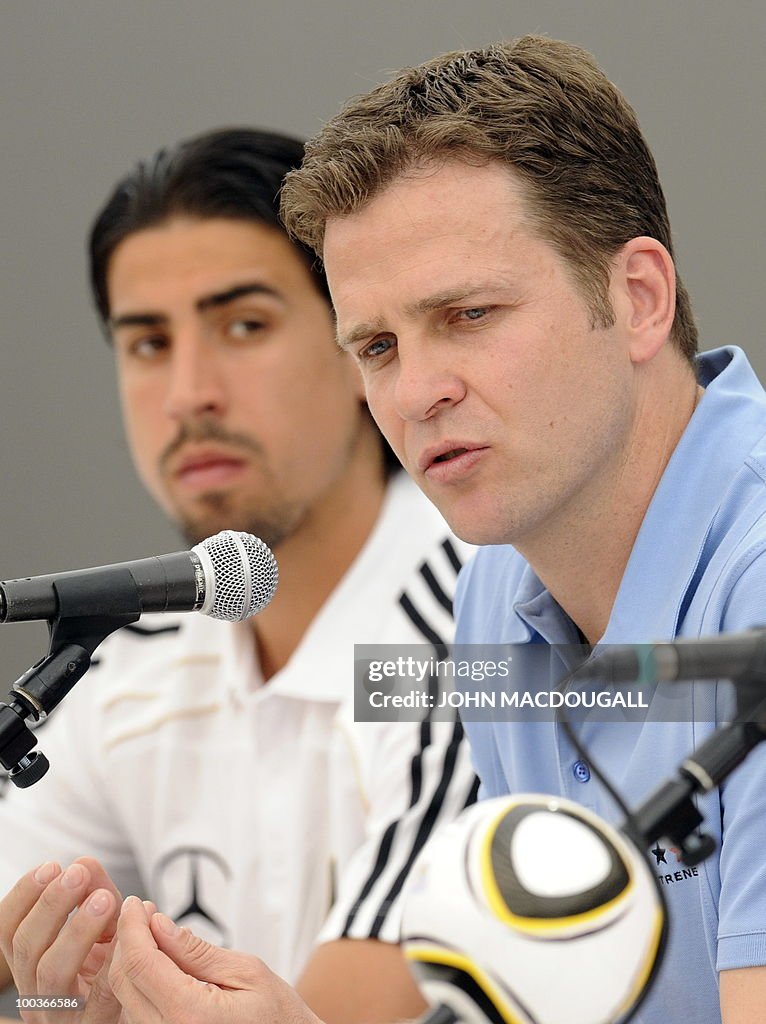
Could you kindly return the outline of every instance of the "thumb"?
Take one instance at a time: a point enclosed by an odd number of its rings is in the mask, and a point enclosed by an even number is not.
[[[241,990],[251,990],[259,986],[271,973],[264,963],[256,957],[217,947],[200,938],[185,928],[180,927],[164,914],[157,913],[152,916],[150,923],[152,934],[160,950],[176,963],[178,967],[198,980],[226,988]]]

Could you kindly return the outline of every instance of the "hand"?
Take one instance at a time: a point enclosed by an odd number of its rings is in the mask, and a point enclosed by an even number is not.
[[[79,1024],[118,1024],[121,1010],[108,985],[108,972],[121,897],[102,866],[93,858],[80,858],[63,873],[58,864],[48,863],[24,875],[0,902],[0,948],[8,964],[20,996],[77,997],[87,1004],[85,1012],[77,1015]],[[69,1017],[60,1010],[31,1010],[21,1007],[21,1019],[39,1024],[60,1024]]]
[[[123,905],[116,936],[116,948],[108,975],[113,992],[122,1005],[125,1024],[235,1024],[322,1024],[293,990],[255,957],[215,947],[177,926],[163,914],[151,914],[136,897],[129,897]]]

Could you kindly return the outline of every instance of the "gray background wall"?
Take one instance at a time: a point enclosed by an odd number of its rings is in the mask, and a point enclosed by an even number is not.
[[[83,240],[92,215],[119,174],[164,143],[219,125],[252,123],[310,135],[350,94],[368,90],[390,71],[440,53],[534,31],[578,42],[591,50],[633,103],[655,153],[668,198],[681,270],[695,303],[705,349],[727,342],[744,345],[766,379],[766,349],[760,335],[762,271],[758,253],[764,232],[763,192],[766,9],[760,0],[735,0],[730,4],[673,0],[582,0],[379,0],[360,4],[336,0],[220,0],[66,0],[0,0],[1,219],[0,358],[0,579],[137,557],[182,546],[135,481],[122,437],[109,350],[101,338],[87,294]],[[0,632],[0,693],[46,649],[44,625],[10,625]]]

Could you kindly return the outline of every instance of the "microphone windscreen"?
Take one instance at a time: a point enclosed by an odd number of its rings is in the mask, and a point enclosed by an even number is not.
[[[278,583],[278,567],[271,549],[260,539],[248,533],[232,531],[223,531],[208,538],[193,548],[204,568],[206,577],[205,598],[200,612],[225,621],[241,621],[262,611],[272,600]]]

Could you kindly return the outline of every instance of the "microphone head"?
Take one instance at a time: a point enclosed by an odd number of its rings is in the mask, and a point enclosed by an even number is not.
[[[227,530],[210,537],[192,548],[203,567],[205,578],[205,599],[199,611],[215,618],[230,622],[241,621],[262,611],[272,600],[278,583],[278,566],[271,550],[263,541],[251,534]]]

